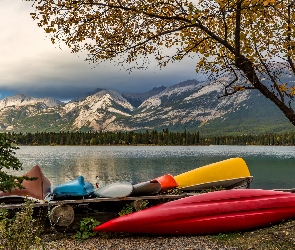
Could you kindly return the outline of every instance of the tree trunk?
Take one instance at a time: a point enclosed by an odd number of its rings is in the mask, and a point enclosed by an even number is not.
[[[242,56],[241,55],[242,62],[236,65],[243,72],[244,72],[249,81],[251,82],[253,86],[261,92],[264,96],[272,101],[284,114],[295,127],[295,114],[294,110],[290,107],[289,108],[286,104],[276,97],[276,95],[272,92],[264,85],[261,83],[255,71],[252,63],[246,58]]]

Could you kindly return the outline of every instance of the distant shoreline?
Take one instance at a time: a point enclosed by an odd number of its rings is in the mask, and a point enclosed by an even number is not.
[[[158,146],[198,146],[221,145],[237,145],[247,146],[251,145],[264,146],[295,146],[295,131],[280,133],[251,134],[231,135],[223,135],[213,136],[201,135],[199,131],[193,132],[187,132],[186,130],[182,132],[172,132],[167,129],[163,129],[163,131],[159,132],[155,130],[142,132],[135,132],[131,131],[127,132],[62,132],[56,133],[52,132],[24,133],[6,133],[17,145],[28,145],[32,146],[43,145],[47,145],[54,146],[59,145],[76,146],[74,145],[87,146]]]
[[[80,146],[81,147],[110,147],[114,146],[117,147],[129,147],[133,146],[144,147],[189,147],[191,146],[200,147],[198,146],[202,147],[221,146],[239,146],[243,147],[248,146],[254,146],[277,147],[286,147],[286,146],[290,147],[294,147],[295,145],[228,145],[224,144],[220,145],[160,145],[152,144],[154,145],[146,144],[138,144],[122,145],[118,144],[108,145],[26,145],[18,144],[15,146],[27,146],[36,147],[41,146],[56,147],[54,146],[66,147],[71,146],[76,147]]]

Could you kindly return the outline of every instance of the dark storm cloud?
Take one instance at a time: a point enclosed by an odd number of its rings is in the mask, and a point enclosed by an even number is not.
[[[78,56],[70,53],[70,49],[62,45],[62,50],[52,45],[50,41],[42,29],[38,28],[37,24],[31,19],[29,13],[33,11],[28,2],[5,0],[1,0],[0,5],[0,17],[6,22],[0,22],[0,76],[0,97],[5,95],[1,93],[20,93],[35,97],[53,97],[60,100],[69,100],[88,92],[98,88],[112,89],[120,93],[124,92],[135,93],[148,91],[154,87],[158,87],[162,85],[169,86],[190,79],[198,79],[195,70],[196,61],[192,59],[187,59],[183,61],[169,65],[161,70],[157,66],[155,61],[152,61],[147,70],[135,70],[130,74],[123,69],[110,63],[106,63],[98,65],[90,65],[83,60],[85,56],[81,54]]]
[[[39,97],[53,97],[60,100],[69,100],[81,95],[81,94],[92,91],[97,88],[112,89],[120,93],[126,92],[131,93],[138,93],[148,91],[155,87],[172,85],[188,79],[198,79],[197,75],[184,69],[182,70],[168,69],[158,70],[155,72],[151,69],[144,71],[135,71],[130,74],[124,71],[120,71],[114,67],[113,68],[99,69],[91,69],[88,64],[83,65],[83,62],[76,65],[72,65],[73,67],[66,70],[64,68],[62,73],[58,74],[58,68],[62,68],[62,65],[56,67],[57,69],[54,75],[49,74],[47,75],[41,70],[35,70],[41,73],[27,76],[27,81],[21,81],[10,86],[10,89],[16,93],[22,93],[30,96]]]

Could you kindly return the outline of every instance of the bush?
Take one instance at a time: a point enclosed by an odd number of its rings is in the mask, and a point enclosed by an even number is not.
[[[36,219],[33,218],[33,208],[31,205],[31,201],[27,200],[25,204],[18,212],[15,212],[1,208],[0,211],[0,248],[5,249],[18,250],[28,249],[32,246],[37,247],[41,247],[41,238],[42,228]]]
[[[92,218],[88,217],[89,218],[83,218],[80,222],[80,229],[75,235],[75,239],[82,241],[92,237],[96,235],[97,232],[93,231],[94,227],[98,226],[101,223],[96,220]]]

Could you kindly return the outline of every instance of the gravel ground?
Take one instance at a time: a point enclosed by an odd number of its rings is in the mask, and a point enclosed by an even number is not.
[[[117,233],[102,233],[90,239],[80,242],[74,239],[74,233],[65,233],[55,232],[43,235],[41,239],[43,248],[39,248],[33,246],[29,249],[56,250],[68,250],[72,249],[87,250],[101,249],[120,250],[142,250],[146,249],[151,250],[155,249],[164,250],[231,250],[295,250],[295,219],[264,228],[248,231],[214,235],[202,236],[170,236],[148,235],[141,235]],[[0,249],[2,249],[0,243]]]
[[[190,236],[182,237],[184,236],[174,237],[165,237],[153,236],[155,237],[148,236],[144,237],[130,236],[120,236],[110,237],[101,236],[89,239],[82,242],[69,238],[58,239],[53,240],[49,238],[42,241],[45,245],[45,249],[56,250],[68,249],[87,250],[101,249],[124,250],[151,250],[155,249],[164,250],[193,250],[237,250],[238,248],[229,247],[218,245],[205,236]]]

